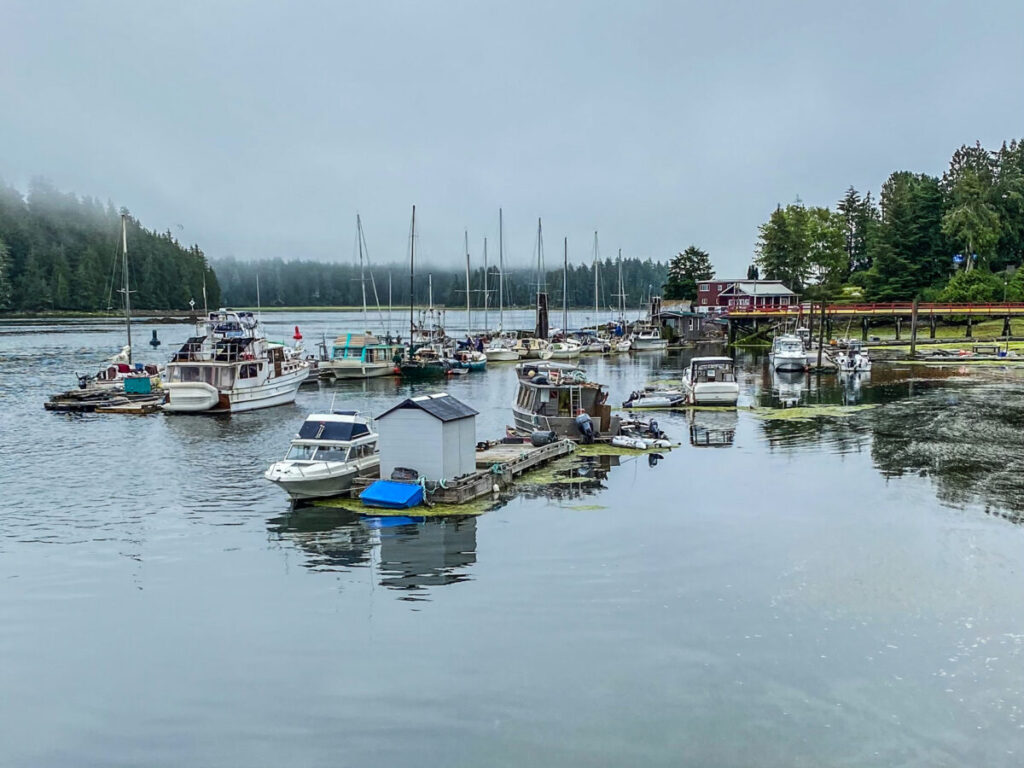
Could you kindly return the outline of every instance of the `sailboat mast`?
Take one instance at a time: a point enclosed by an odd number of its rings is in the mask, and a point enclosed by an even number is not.
[[[483,259],[484,263],[483,286],[484,302],[483,300],[484,318],[483,325],[485,335],[489,332],[488,302],[489,298],[488,289],[488,269],[487,246],[487,239],[485,236],[483,244]]]
[[[594,260],[593,264],[594,278],[594,305],[595,311],[594,320],[595,332],[597,332],[599,320],[599,290],[598,271],[599,267],[598,256],[598,234],[595,230],[594,237]]]
[[[390,338],[392,315],[393,308],[392,307],[392,275],[389,269],[388,275],[389,279],[388,286],[388,308],[387,331],[388,338]]]
[[[359,253],[360,273],[360,280],[361,284],[364,332],[369,328],[368,319],[365,283],[364,257],[363,250],[363,240],[360,215],[357,212],[357,236]]]
[[[132,348],[131,331],[131,312],[129,282],[128,265],[128,256],[126,234],[126,214],[121,214],[122,232],[123,260],[123,285],[126,331],[128,351],[128,364],[132,365],[132,356],[133,352]]]
[[[412,207],[412,218],[410,244],[410,293],[409,316],[410,321],[409,348],[410,356],[413,352],[414,330],[415,326],[414,317],[414,262],[415,240],[415,204]]]
[[[568,331],[567,298],[567,268],[568,264],[567,259],[567,238],[565,236],[564,241],[563,283],[563,320],[562,329],[563,337],[567,335]]]
[[[471,336],[471,315],[470,300],[471,296],[470,291],[470,256],[468,248],[468,230],[464,230],[464,234],[465,242],[464,241],[466,256],[466,270],[465,274],[466,284],[466,302],[467,324],[467,336]]]
[[[498,325],[499,332],[503,332],[503,240],[503,218],[502,209],[499,209],[499,327]]]
[[[620,314],[620,320],[624,320],[625,304],[625,294],[623,288],[621,249],[618,250],[618,272],[619,292]]]

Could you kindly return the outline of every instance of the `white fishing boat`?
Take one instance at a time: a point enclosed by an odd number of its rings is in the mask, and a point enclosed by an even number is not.
[[[532,337],[518,338],[513,348],[517,353],[521,359],[541,359],[542,354],[546,349],[548,345],[548,340]]]
[[[618,353],[628,353],[632,348],[632,341],[630,337],[623,337],[612,344],[612,351]]]
[[[769,357],[774,369],[778,371],[804,371],[807,366],[807,354],[802,339],[796,334],[784,334],[774,338]]]
[[[189,338],[166,367],[166,380],[163,385],[169,396],[162,409],[171,412],[202,413],[218,413],[247,411],[293,402],[299,387],[308,375],[308,362],[286,352],[284,345],[268,342],[254,313],[221,309],[209,313],[205,321],[205,334]]]
[[[581,353],[581,345],[574,341],[568,339],[563,341],[558,341],[550,342],[545,350],[540,354],[540,358],[546,360],[550,359],[559,360],[566,360],[575,359],[579,357]]]
[[[660,330],[649,324],[645,323],[637,326],[631,338],[633,350],[640,351],[665,350],[668,345],[668,340],[661,337]]]
[[[839,351],[835,357],[835,363],[840,373],[854,373],[867,372],[871,370],[871,360],[860,341],[851,340],[847,342],[846,348]]]
[[[358,334],[348,333],[337,337],[329,353],[329,358],[319,363],[320,375],[326,378],[341,379],[366,378],[393,375],[396,365],[395,358],[403,354],[405,348],[401,345],[387,342],[371,334]]]
[[[683,376],[683,388],[689,405],[733,406],[737,404],[739,393],[739,386],[736,380],[733,360],[727,357],[697,357],[692,358]]]
[[[285,459],[272,464],[265,473],[265,478],[281,487],[294,499],[309,499],[336,496],[349,491],[355,478],[376,476],[379,472],[380,457],[378,447],[378,436],[374,429],[372,420],[354,411],[335,411],[325,414],[309,414],[291,444]]]

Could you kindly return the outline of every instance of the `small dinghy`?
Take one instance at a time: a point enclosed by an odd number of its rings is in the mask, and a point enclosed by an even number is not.
[[[685,405],[686,397],[685,393],[680,390],[662,390],[646,389],[642,391],[634,391],[627,400],[623,402],[623,408],[671,408]]]

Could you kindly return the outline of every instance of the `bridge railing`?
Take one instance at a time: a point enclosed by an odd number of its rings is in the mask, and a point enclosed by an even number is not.
[[[1024,302],[957,303],[921,302],[918,306],[918,316],[941,315],[945,316],[966,315],[985,315],[989,316],[1024,315]],[[910,302],[890,302],[886,303],[835,304],[826,305],[825,310],[827,315],[838,316],[910,316],[914,305]],[[788,317],[812,314],[816,316],[821,313],[821,304],[805,304],[774,307],[757,307],[727,308],[723,315],[727,317],[739,318],[750,317]]]

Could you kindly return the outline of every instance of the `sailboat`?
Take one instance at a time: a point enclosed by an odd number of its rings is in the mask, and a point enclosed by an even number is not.
[[[542,220],[538,218],[537,239],[537,263],[536,272],[537,286],[534,336],[521,338],[516,341],[515,349],[521,358],[528,359],[539,359],[548,346],[548,314],[546,284],[544,275],[542,227]]]
[[[509,362],[518,360],[520,356],[519,352],[514,348],[515,339],[505,336],[503,325],[504,296],[503,235],[503,211],[499,209],[499,307],[498,333],[490,341],[484,352],[488,362]]]
[[[579,357],[581,350],[581,346],[579,342],[569,338],[568,333],[567,275],[567,237],[564,242],[563,287],[563,301],[562,336],[561,340],[551,342],[546,350],[541,353],[541,359],[555,359],[560,360],[575,359]]]
[[[127,214],[121,214],[122,273],[122,287],[117,291],[124,295],[124,308],[126,343],[118,353],[108,360],[108,365],[93,376],[78,376],[79,389],[123,390],[133,393],[148,393],[161,386],[161,370],[157,365],[134,363],[131,329],[131,292],[129,284],[128,253],[126,230]]]
[[[402,346],[391,342],[389,333],[386,340],[382,340],[371,333],[368,329],[369,324],[367,303],[365,265],[368,258],[365,247],[365,237],[361,224],[361,218],[357,213],[357,234],[362,300],[363,334],[346,333],[338,336],[330,349],[328,359],[320,363],[319,370],[324,378],[349,379],[379,377],[394,374],[395,358],[401,355]],[[378,297],[374,283],[374,298]]]
[[[466,290],[467,344],[453,351],[451,357],[454,367],[459,370],[482,371],[486,369],[487,357],[483,352],[475,349],[472,343],[471,287],[471,276],[470,257],[468,245],[468,230],[465,234],[466,268]]]
[[[617,323],[617,332],[621,334],[625,333],[625,303],[626,297],[623,280],[621,249],[619,249],[618,256],[618,292],[616,295],[619,299],[619,315]],[[617,341],[613,342],[612,347],[612,351],[621,353],[629,352],[632,346],[631,338],[622,334]]]
[[[594,327],[592,331],[588,330],[581,332],[582,346],[580,352],[590,354],[605,354],[611,351],[611,344],[606,338],[602,338],[599,333],[599,264],[598,232],[594,231],[594,255],[593,262],[594,284],[594,316],[593,321]]]
[[[415,276],[415,207],[413,205],[410,240],[410,293],[409,316],[410,329],[408,355],[399,365],[399,372],[402,377],[414,379],[424,379],[441,378],[447,375],[452,369],[451,363],[434,348],[428,344],[417,348],[416,335],[416,326],[414,316]]]

